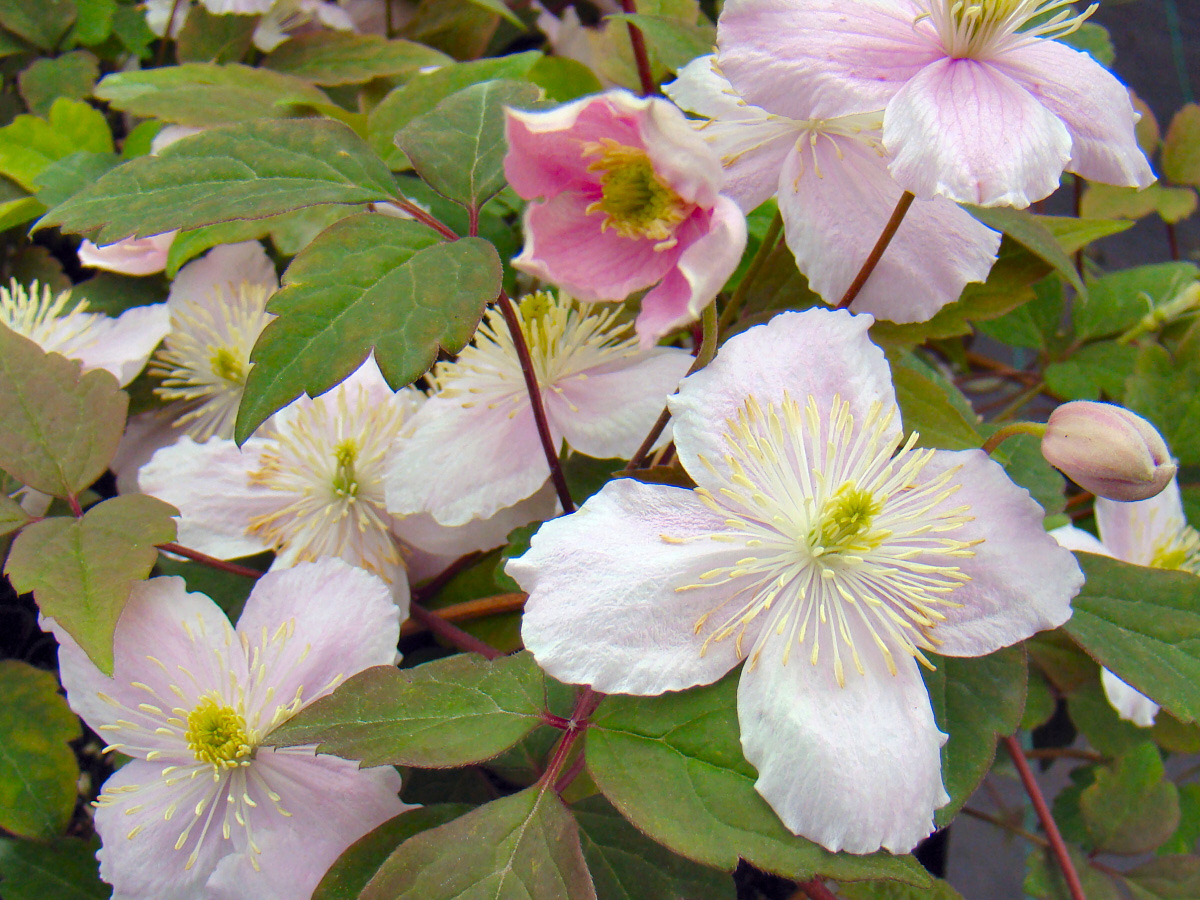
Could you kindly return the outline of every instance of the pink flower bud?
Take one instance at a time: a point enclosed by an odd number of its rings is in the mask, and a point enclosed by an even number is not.
[[[1086,401],[1072,401],[1059,406],[1050,416],[1041,446],[1043,457],[1075,482],[1097,496],[1119,501],[1137,501],[1156,496],[1174,477],[1176,468],[1163,439],[1156,429],[1145,419],[1117,405]]]

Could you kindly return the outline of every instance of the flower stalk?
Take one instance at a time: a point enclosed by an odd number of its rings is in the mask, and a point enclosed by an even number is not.
[[[904,218],[915,199],[915,195],[910,191],[905,191],[901,196],[892,214],[863,265],[837,305],[836,309],[845,309],[854,301],[876,267],[900,226]]]

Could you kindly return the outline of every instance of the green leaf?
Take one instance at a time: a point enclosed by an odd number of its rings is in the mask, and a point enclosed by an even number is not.
[[[1049,364],[1044,373],[1046,385],[1052,392],[1065,400],[1100,400],[1102,396],[1118,402],[1124,394],[1126,380],[1133,372],[1138,352],[1136,347],[1111,341],[1104,341],[1082,347],[1065,362]],[[1091,303],[1097,303],[1094,294]]]
[[[353,372],[372,350],[386,380],[396,389],[412,382],[431,367],[440,349],[455,354],[471,339],[486,303],[498,296],[503,271],[492,245],[475,237],[448,243],[422,224],[374,213],[345,218],[325,231],[297,256],[284,274],[284,286],[270,301],[269,310],[278,316],[262,333],[251,357],[253,361],[237,422],[236,439],[243,442],[265,419],[304,392],[315,397]]]
[[[573,805],[571,809],[579,828],[583,853],[595,884],[597,895],[604,900],[659,900],[663,898],[687,898],[691,900],[732,900],[734,893],[733,881],[729,874],[696,864],[672,853],[651,840],[627,822],[609,802],[600,796],[593,796]]]
[[[509,7],[503,0],[467,0],[469,3],[489,12],[497,15],[513,24],[523,31],[527,30],[525,24]]]
[[[1174,784],[1167,780],[1159,751],[1150,741],[1145,742],[1121,755],[1112,765],[1097,767],[1094,783],[1082,792],[1080,806],[1087,827],[1094,840],[1094,848],[1103,852],[1131,855],[1152,851],[1172,835],[1179,824],[1180,816],[1178,793]]]
[[[710,23],[692,24],[664,16],[641,14],[615,14],[607,17],[607,21],[622,21],[634,24],[641,30],[648,47],[669,70],[676,72],[697,57],[712,53],[716,39],[715,30]]]
[[[1074,612],[1064,628],[1085,651],[1127,683],[1153,699],[1184,723],[1200,718],[1200,578],[1189,573],[1140,567],[1087,553],[1076,554],[1088,580],[1072,604]]]
[[[1136,900],[1193,900],[1200,895],[1200,858],[1193,855],[1174,855],[1152,860],[1126,873],[1125,880]]]
[[[394,143],[395,136],[412,120],[431,109],[447,97],[472,85],[491,80],[507,79],[522,80],[542,55],[534,51],[502,57],[446,66],[435,71],[416,75],[406,84],[393,90],[371,111],[368,122],[368,139],[373,150],[394,170],[400,170],[408,167],[407,157]]]
[[[461,654],[406,670],[382,665],[365,670],[338,687],[332,694],[317,700],[268,736],[267,742],[278,747],[317,743],[318,751],[361,762],[367,766],[389,764],[422,767],[456,767],[489,759],[511,746],[541,724],[544,691],[543,676],[529,653],[525,652],[490,662],[475,654]]]
[[[442,195],[470,209],[478,209],[505,185],[503,161],[507,146],[504,136],[504,108],[528,106],[537,100],[540,92],[535,85],[511,81],[487,81],[467,88],[450,96],[425,113],[409,122],[396,137],[396,143],[405,153],[419,176]]]
[[[949,398],[947,388],[958,393],[952,385],[941,385],[920,370],[920,365],[909,355],[891,367],[905,432],[919,432],[918,446],[957,450],[980,448],[985,439],[977,428],[977,417],[964,415],[963,404],[971,408],[959,392],[956,404]]]
[[[38,175],[35,181],[37,188],[37,200],[45,209],[62,203],[97,180],[121,162],[117,154],[80,151],[51,164]]]
[[[1094,668],[1085,682],[1068,695],[1068,707],[1071,721],[1078,731],[1097,752],[1108,756],[1116,756],[1146,741],[1147,732],[1130,722],[1119,717],[1101,686],[1099,668]]]
[[[422,67],[451,65],[454,61],[444,54],[424,45],[404,40],[389,40],[377,35],[365,35],[334,31],[297,35],[273,50],[262,63],[268,68],[325,86],[363,83],[381,77],[410,78]]]
[[[98,878],[99,865],[95,855],[99,842],[95,839],[86,841],[75,838],[63,838],[50,843],[18,841],[0,838],[0,887],[6,900],[108,900],[112,889]]]
[[[1087,297],[1087,289],[1076,270],[1073,262],[1052,231],[1036,216],[1025,211],[1001,207],[986,208],[968,207],[968,211],[978,220],[1010,237],[1047,263],[1075,288],[1076,292],[1083,297]]]
[[[529,81],[542,88],[548,100],[560,103],[567,102],[589,94],[598,93],[603,90],[603,86],[595,74],[584,64],[566,57],[546,56],[538,60],[528,72]]]
[[[0,467],[26,486],[62,498],[77,494],[101,476],[116,450],[124,425],[128,398],[119,388],[115,377],[100,369],[81,375],[81,364],[57,354],[45,354],[36,344],[0,326],[0,459]]]
[[[117,109],[145,118],[156,118],[177,124],[205,127],[288,115],[292,106],[307,104],[328,104],[330,100],[322,91],[304,80],[262,68],[254,68],[238,64],[187,63],[182,65],[117,73],[105,77],[96,87],[94,95]]]
[[[71,31],[68,35],[66,43],[70,45],[94,46],[103,43],[112,32],[114,18],[118,7],[117,0],[87,0],[77,11],[77,16]]]
[[[1145,315],[1166,305],[1200,276],[1200,268],[1190,262],[1169,262],[1133,267],[1106,275],[1090,284],[1090,297],[1087,303],[1075,306],[1074,316],[1077,337],[1087,339],[1118,334],[1136,325]]]
[[[76,6],[73,0],[40,0],[34,4],[27,0],[0,0],[0,25],[43,50],[54,50],[74,22],[76,15]]]
[[[0,537],[11,533],[21,528],[29,521],[30,517],[22,508],[19,503],[4,493],[0,493]]]
[[[176,49],[179,63],[235,63],[242,60],[251,47],[254,33],[259,21],[257,15],[217,14],[210,13],[202,4],[192,6],[176,39]]]
[[[1174,456],[1184,465],[1200,464],[1200,359],[1181,353],[1174,356],[1160,344],[1146,343],[1139,350],[1132,374],[1127,381],[1124,402],[1127,407],[1150,420],[1159,430]]]
[[[1023,887],[1024,892],[1037,900],[1072,900],[1072,896],[1067,887],[1060,868],[1049,849],[1031,851],[1026,864],[1026,875]],[[1084,895],[1088,900],[1125,900],[1114,879],[1091,866],[1089,860],[1073,847],[1068,846],[1068,852],[1082,884]]]
[[[183,577],[189,592],[205,594],[218,605],[231,621],[236,622],[256,581],[254,578],[217,569],[189,560],[176,560],[163,555],[157,560],[155,575]],[[239,561],[250,568],[265,571],[269,568],[272,558],[271,554],[263,553]]]
[[[1130,222],[1105,218],[1078,218],[1067,216],[1036,216],[1036,221],[1053,234],[1064,253],[1073,253],[1100,239],[1122,233],[1133,226]]]
[[[135,6],[119,4],[114,12],[112,24],[112,33],[129,53],[144,60],[149,58],[148,46],[155,41],[156,36],[147,25],[144,11]]]
[[[820,874],[842,880],[889,878],[924,886],[931,880],[912,858],[880,853],[862,856],[833,853],[788,831],[754,788],[756,773],[742,755],[735,705],[740,668],[713,685],[655,697],[607,696],[594,715],[586,743],[588,771],[601,791],[634,826],[681,856],[727,871],[734,870],[740,858],[767,872],[804,881]]]
[[[1200,104],[1188,103],[1178,110],[1169,126],[1163,143],[1161,160],[1163,175],[1172,182],[1200,187]]]
[[[355,842],[345,850],[324,876],[313,894],[311,900],[356,900],[362,890],[395,848],[412,836],[455,819],[471,809],[467,804],[441,803],[409,810],[385,822]]]
[[[1088,21],[1081,24],[1074,32],[1064,35],[1062,39],[1063,43],[1088,53],[1100,64],[1107,67],[1113,64],[1115,57],[1115,50],[1108,31],[1102,26],[1092,21]]]
[[[578,830],[573,818],[554,792],[533,787],[480,807],[453,821],[409,838],[390,856],[359,896],[359,900],[468,900],[474,898],[493,900],[597,900],[580,846]]]
[[[126,162],[65,203],[51,210],[38,224],[38,228],[57,225],[70,232],[85,233],[100,229],[95,239],[102,246],[135,234],[142,236],[242,219],[261,219],[297,209],[329,203],[355,203],[388,200],[396,191],[391,174],[352,131],[340,123],[324,120],[261,120],[211,129],[171,144],[157,157],[142,157]]]
[[[102,113],[82,101],[60,98],[52,105],[48,120],[33,115],[20,115],[0,130],[0,173],[10,178],[31,193],[36,190],[35,179],[52,163],[79,151],[98,153],[112,153],[113,144],[107,123]]]
[[[1160,855],[1193,853],[1200,838],[1200,784],[1188,783],[1179,786],[1180,823],[1174,834],[1155,852]],[[1160,712],[1159,718],[1164,718]],[[1158,723],[1156,718],[1156,728]]]
[[[1155,183],[1143,189],[1094,183],[1089,185],[1083,197],[1080,211],[1085,215],[1136,220],[1156,212],[1166,222],[1174,224],[1190,216],[1197,208],[1198,199],[1195,190],[1190,187],[1171,186]]]
[[[0,827],[20,837],[50,839],[62,833],[74,813],[79,767],[69,742],[82,736],[79,721],[58,692],[58,683],[53,674],[15,660],[2,660],[0,664],[0,694],[5,700],[0,706]]]
[[[862,882],[838,885],[838,894],[845,900],[962,900],[962,896],[947,881],[935,879],[931,887],[917,887],[892,881]]]
[[[950,737],[941,750],[943,783],[951,798],[949,804],[937,811],[935,822],[940,827],[948,824],[966,802],[987,773],[994,757],[997,737],[1013,733],[1018,728],[1025,701],[1027,668],[1024,647],[1018,646],[1003,649],[985,657],[971,658],[936,657],[937,671],[922,671],[939,728]]]
[[[54,617],[105,674],[111,674],[113,663],[113,630],[134,584],[147,578],[159,553],[154,545],[173,541],[177,530],[171,516],[179,514],[173,507],[148,495],[130,494],[109,499],[89,509],[81,519],[48,518],[24,528],[14,541],[4,570],[19,592],[32,591],[43,614]]]
[[[20,93],[30,111],[39,116],[47,116],[56,98],[63,97],[81,100],[89,95],[99,76],[98,59],[89,51],[79,50],[54,58],[40,58],[19,74],[18,81]]]

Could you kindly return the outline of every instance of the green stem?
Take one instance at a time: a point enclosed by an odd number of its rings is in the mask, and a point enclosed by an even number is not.
[[[990,456],[1002,442],[1014,436],[1025,434],[1042,437],[1045,433],[1047,427],[1044,423],[1022,422],[1015,422],[1003,426],[988,438],[982,446],[983,451]]]
[[[719,333],[725,333],[734,324],[747,297],[750,287],[761,272],[767,260],[776,247],[783,229],[782,215],[777,210],[744,276],[721,315],[719,322]]]

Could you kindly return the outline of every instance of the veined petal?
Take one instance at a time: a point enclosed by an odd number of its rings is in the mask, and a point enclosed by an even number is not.
[[[139,470],[146,465],[157,451],[174,444],[185,434],[186,425],[181,426],[177,424],[176,410],[166,407],[135,414],[128,419],[124,433],[109,467],[116,475],[118,494],[139,492],[137,481]]]
[[[954,201],[978,205],[1024,207],[1056,190],[1061,173],[1071,158],[1071,137],[1062,121],[998,66],[970,59],[941,59],[927,66],[907,82],[886,107],[882,140],[893,159],[890,170],[897,183],[923,200],[942,195]]]
[[[651,695],[715,681],[739,662],[734,640],[715,641],[701,652],[714,621],[701,626],[704,616],[732,593],[728,584],[691,589],[706,571],[735,563],[739,550],[708,537],[724,530],[723,517],[709,510],[691,491],[622,479],[610,482],[574,514],[544,523],[526,554],[507,563],[506,570],[529,594],[522,625],[522,638],[542,667],[562,681],[587,684],[605,692]],[[755,621],[746,635],[752,642],[762,621]]]
[[[249,811],[250,829],[257,851],[245,845],[222,861],[208,881],[205,900],[299,900],[310,897],[323,876],[345,849],[360,837],[410,807],[398,799],[401,778],[392,766],[360,769],[356,763],[329,756],[304,755],[301,751],[260,750],[255,763],[256,776],[280,797],[279,804],[292,815],[282,818],[266,798]]]
[[[946,536],[958,542],[981,542],[969,548],[974,554],[954,560],[964,574],[971,577],[948,597],[962,608],[942,607],[947,618],[932,630],[939,654],[950,656],[981,656],[1029,637],[1037,631],[1056,628],[1071,616],[1070,601],[1083,585],[1084,577],[1071,552],[1043,530],[1044,512],[1025,489],[1014,484],[1001,467],[980,450],[958,451],[937,451],[922,471],[922,480],[933,479],[948,468],[959,467],[950,483],[958,488],[941,503],[943,508],[969,507],[973,519]]]
[[[219,817],[215,827],[193,826],[187,842],[177,850],[176,845],[189,822],[195,818],[193,810],[203,799],[210,810],[216,789],[210,777],[184,778],[169,788],[160,774],[162,765],[135,759],[113,773],[106,782],[95,815],[95,827],[103,842],[98,854],[101,878],[115,885],[114,900],[153,898],[157,900],[193,900],[204,895],[204,884],[228,849],[222,838]],[[198,854],[191,868],[185,867],[193,850]]]
[[[1140,727],[1147,728],[1153,726],[1157,713],[1160,709],[1159,705],[1120,679],[1105,667],[1101,672],[1101,683],[1106,696],[1112,706],[1117,712],[1120,718],[1131,722]]]
[[[396,515],[430,513],[439,524],[451,526],[462,525],[474,519],[488,519],[499,510],[533,495],[549,477],[549,469],[539,440],[530,404],[524,393],[495,397],[486,394],[475,397],[465,392],[458,398],[432,397],[412,419],[413,436],[402,444],[389,462],[385,483],[387,510]]]
[[[854,417],[865,417],[875,401],[883,404],[883,415],[897,408],[889,367],[882,351],[869,340],[868,330],[874,320],[870,315],[855,316],[846,311],[810,310],[801,313],[787,312],[775,316],[768,325],[755,326],[727,341],[711,364],[683,380],[678,393],[667,402],[673,414],[676,449],[686,470],[703,487],[713,480],[701,458],[722,469],[727,448],[722,437],[727,421],[734,420],[748,397],[754,397],[761,407],[781,403],[785,393],[801,404],[812,394],[822,409],[829,407],[834,396],[840,396]],[[901,432],[898,415],[889,430],[898,442]]]
[[[1186,524],[1177,480],[1173,479],[1162,492],[1147,500],[1132,502],[1122,502],[1099,498],[1095,502],[1095,514],[1098,531],[1104,544],[1117,559],[1139,565],[1150,565],[1154,558],[1156,550],[1166,537],[1183,528]]]
[[[662,282],[645,296],[636,323],[636,329],[643,349],[652,346],[664,335],[681,326],[697,320],[704,308],[711,303],[736,268],[747,240],[745,217],[734,201],[724,196],[718,196],[711,211],[698,211],[691,221],[680,228],[679,237],[682,250],[675,267]]]
[[[379,577],[337,559],[328,558],[266,573],[256,582],[237,625],[237,634],[248,647],[252,668],[246,707],[262,711],[264,729],[276,707],[287,707],[298,699],[303,705],[327,693],[349,675],[375,665],[393,664],[399,635],[400,613],[386,584]]]
[[[1127,88],[1088,54],[1053,40],[1038,40],[1015,47],[996,59],[994,65],[1006,72],[1064,122],[1072,140],[1071,159],[1066,168],[1090,180],[1110,184],[1143,188],[1156,180],[1144,153],[1137,144],[1135,127],[1138,117],[1132,106]]]
[[[563,287],[574,296],[584,301],[622,301],[632,293],[655,283],[670,271],[680,256],[678,247],[656,252],[653,241],[625,237],[612,230],[602,230],[605,216],[587,214],[586,210],[595,198],[577,191],[566,191],[544,203],[530,203],[525,212],[525,245],[520,255],[512,261],[515,267],[540,279]]]
[[[87,340],[73,348],[71,355],[83,363],[85,370],[101,368],[115,376],[121,386],[127,385],[142,371],[151,354],[170,329],[169,316],[165,302],[130,308],[117,318],[102,317],[95,320],[87,335]]]
[[[787,640],[766,629],[761,642],[761,657],[743,670],[738,691],[738,709],[744,755],[759,772],[756,788],[791,830],[834,851],[869,853],[882,847],[896,853],[906,853],[934,829],[933,813],[950,799],[942,786],[940,749],[947,737],[938,729],[916,661],[908,656],[897,659],[898,673],[891,675],[879,654],[863,653],[864,675],[851,670],[840,687],[831,665],[811,665],[803,654],[793,654],[786,664],[781,660]],[[872,639],[864,632],[856,641],[869,645]]]
[[[747,101],[776,114],[799,120],[834,117],[882,109],[898,89],[924,66],[944,55],[927,20],[916,21],[922,10],[911,0],[729,0],[723,8],[718,27],[718,62],[723,73]]]
[[[685,350],[664,347],[654,349],[559,380],[552,391],[546,392],[547,414],[574,450],[596,458],[629,458],[637,449],[691,365],[691,355]]]
[[[855,137],[821,133],[787,156],[780,180],[779,207],[784,220],[786,241],[812,288],[832,305],[839,301],[866,260],[903,192],[888,173],[886,159]],[[966,283],[985,280],[998,250],[1001,236],[946,199],[915,200],[875,269],[850,307],[853,312],[868,312],[878,318],[899,322],[926,321],[945,305],[958,299]]]
[[[259,452],[265,443],[262,439],[251,439],[240,449],[233,441],[215,438],[200,444],[185,435],[174,444],[159,450],[138,472],[138,489],[174,505],[180,512],[178,539],[181,544],[219,558],[230,559],[257,554],[273,548],[248,530],[252,517],[273,513],[281,503],[276,493],[264,486],[251,483],[249,475],[258,465]]]

